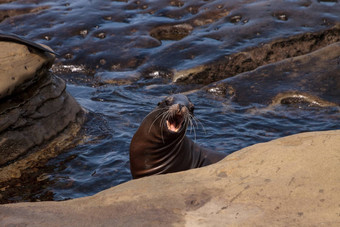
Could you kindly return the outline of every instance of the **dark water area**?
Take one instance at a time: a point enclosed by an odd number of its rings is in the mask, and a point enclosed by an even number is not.
[[[89,120],[84,127],[86,138],[84,143],[48,163],[56,168],[48,176],[49,186],[44,190],[53,191],[55,200],[86,196],[130,180],[129,161],[128,157],[129,143],[134,133],[143,119],[156,105],[160,101],[161,95],[167,95],[170,88],[163,87],[154,91],[145,89],[145,87],[135,87],[127,86],[99,88],[95,89],[70,85],[68,89],[72,95],[76,97],[79,103],[90,111]],[[229,154],[235,151],[253,144],[272,140],[284,136],[306,131],[340,129],[340,124],[339,108],[335,107],[321,108],[314,108],[299,106],[281,106],[271,109],[258,105],[241,106],[236,103],[232,103],[217,99],[211,95],[203,92],[187,95],[195,105],[195,115],[200,121],[198,128],[188,130],[188,136],[203,146]]]
[[[62,200],[92,195],[105,189],[131,180],[129,165],[129,146],[131,138],[143,119],[157,104],[161,99],[173,93],[184,92],[195,105],[195,115],[200,121],[195,129],[188,129],[188,136],[203,146],[229,154],[247,146],[302,132],[340,129],[339,106],[312,106],[302,103],[269,106],[261,101],[244,104],[199,88],[209,83],[205,80],[203,84],[199,80],[176,84],[176,78],[188,75],[191,71],[206,65],[213,67],[215,62],[233,54],[263,45],[277,39],[282,39],[301,34],[319,32],[330,29],[340,21],[340,3],[336,1],[291,0],[283,1],[125,1],[83,0],[67,1],[11,0],[0,3],[0,30],[17,34],[40,43],[48,45],[60,54],[51,71],[67,81],[67,90],[88,112],[87,120],[81,132],[82,140],[80,144],[49,161],[34,179],[13,183],[6,196],[6,202],[48,200]],[[310,45],[307,52],[340,40],[338,33],[331,33],[328,38]],[[302,50],[293,54],[287,54],[284,58],[306,53]],[[272,62],[279,59],[269,59],[258,66]],[[215,82],[221,78],[211,78],[210,83]]]

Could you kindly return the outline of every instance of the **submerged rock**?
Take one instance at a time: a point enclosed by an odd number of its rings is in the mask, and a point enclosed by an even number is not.
[[[22,171],[30,168],[43,160],[56,156],[59,151],[71,144],[70,138],[74,137],[84,120],[84,111],[74,99],[66,91],[66,85],[63,80],[49,73],[48,71],[54,61],[55,57],[52,50],[29,41],[21,39],[15,36],[0,34],[0,121],[0,182],[7,180],[14,177],[20,177]]]
[[[340,158],[340,131],[334,131],[303,133],[248,147],[232,154],[218,163],[202,168],[171,174],[147,177],[117,186],[89,197],[60,202],[17,203],[0,206],[0,222],[2,226],[22,225],[29,226],[45,226],[53,223],[53,226],[184,226],[315,226],[323,224],[329,226],[337,226],[339,218],[340,180],[339,162]]]

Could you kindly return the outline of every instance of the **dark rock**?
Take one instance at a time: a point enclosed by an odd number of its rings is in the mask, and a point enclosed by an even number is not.
[[[316,106],[331,106],[340,105],[340,42],[339,42],[308,54],[296,57],[290,58],[260,67],[255,70],[243,73],[233,77],[225,79],[210,85],[205,88],[209,92],[229,98],[236,102],[246,105],[251,103],[272,104],[295,104],[299,103],[303,105]]]
[[[307,33],[300,35],[292,36],[288,38],[282,38],[256,47],[241,51],[237,53],[224,56],[214,62],[188,70],[177,71],[174,75],[173,80],[177,82],[186,83],[191,83],[208,84],[214,81],[220,80],[237,75],[238,74],[256,69],[257,67],[290,58],[306,54],[336,42],[340,42],[340,23],[332,28],[320,32],[312,33]]]
[[[193,29],[193,28],[191,25],[187,24],[179,24],[177,25],[166,25],[155,28],[150,31],[150,35],[155,38],[159,40],[180,40],[189,35]]]

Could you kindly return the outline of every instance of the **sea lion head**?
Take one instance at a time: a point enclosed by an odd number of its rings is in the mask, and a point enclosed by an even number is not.
[[[175,94],[167,97],[159,103],[157,109],[162,110],[163,114],[162,119],[164,127],[171,133],[178,133],[186,129],[192,118],[194,113],[194,106],[191,102],[185,95],[179,94]]]

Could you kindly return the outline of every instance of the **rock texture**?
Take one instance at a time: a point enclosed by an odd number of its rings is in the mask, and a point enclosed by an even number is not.
[[[57,152],[48,152],[51,147],[46,144],[53,144],[60,143],[57,150],[61,150],[70,143],[69,139],[75,135],[84,120],[84,111],[74,99],[66,91],[66,85],[63,80],[49,73],[48,71],[54,61],[54,55],[45,51],[45,47],[37,48],[31,45],[29,41],[18,42],[15,37],[8,36],[5,41],[1,41],[4,36],[0,35],[0,118],[0,183],[14,177],[20,177],[21,172],[32,167],[34,163],[38,163],[45,159],[56,156]],[[44,150],[46,150],[38,156],[35,155]]]
[[[148,177],[126,183],[99,193],[94,196],[60,202],[20,203],[0,206],[0,226],[151,226],[304,226],[340,226],[340,172],[339,168],[340,160],[340,130],[332,131],[303,133],[252,146],[233,153],[219,163],[206,167],[178,173]]]
[[[290,58],[260,67],[252,71],[246,72],[233,77],[222,80],[208,86],[204,89],[214,94],[222,95],[236,102],[246,105],[252,103],[261,103],[267,105],[303,103],[312,106],[336,106],[340,105],[340,41],[308,54]]]
[[[186,70],[178,71],[173,75],[173,80],[179,82],[191,82],[207,84],[227,78],[256,69],[258,67],[299,56],[308,54],[319,49],[340,41],[340,24],[338,24],[329,29],[317,32],[301,34],[283,38],[278,38],[266,43],[261,43],[255,46],[247,48],[231,54],[223,56],[211,63]]]
[[[48,53],[44,53],[40,51],[29,50],[28,46],[19,44],[15,42],[7,41],[2,41],[0,33],[0,50],[1,48],[0,57],[0,98],[10,95],[15,91],[22,91],[43,76],[53,64],[55,58],[54,55]]]

